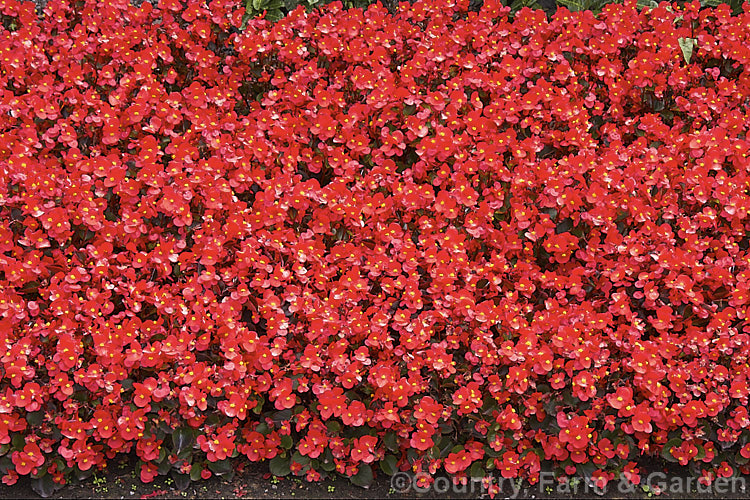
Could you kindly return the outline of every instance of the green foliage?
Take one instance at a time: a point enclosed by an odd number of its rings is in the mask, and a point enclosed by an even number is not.
[[[658,6],[658,2],[654,0],[637,0],[637,6],[639,9],[648,8],[652,9]]]
[[[717,7],[722,4],[727,4],[731,9],[733,14],[736,15],[743,11],[743,6],[744,0],[701,0],[701,6],[706,7]]]
[[[282,8],[286,7],[284,0],[245,0],[245,14],[243,18],[242,28],[244,29],[248,21],[252,18],[258,17],[265,12],[266,13],[265,18],[273,22],[280,20],[285,16],[286,12],[282,11]]]
[[[681,49],[685,63],[689,64],[695,47],[697,46],[698,40],[694,38],[679,38],[678,43]]]
[[[275,476],[280,477],[286,476],[290,474],[290,460],[287,458],[281,456],[277,456],[269,462],[269,469],[271,473]]]
[[[248,21],[253,18],[261,16],[265,12],[265,19],[275,22],[281,19],[288,13],[301,6],[308,10],[330,3],[335,0],[246,0],[245,5],[245,14],[243,18],[242,30],[246,27]],[[376,3],[371,0],[342,0],[343,7],[346,9],[357,8],[366,8],[369,4]]]
[[[511,15],[515,15],[518,11],[525,7],[528,7],[532,9],[538,9],[542,8],[540,4],[535,0],[507,0],[505,4],[511,8]]]
[[[31,479],[31,487],[33,491],[43,498],[48,498],[54,495],[62,486],[54,482],[52,475],[45,473],[43,475]]]
[[[342,0],[343,6],[345,9],[354,8],[365,8],[371,4],[376,3],[369,0]],[[330,0],[322,2],[323,4],[328,3],[333,0]]]
[[[328,4],[336,0],[245,0],[245,15],[243,19],[242,30],[250,19],[261,16],[265,11],[265,19],[275,22],[282,18],[288,13],[300,6],[308,10]],[[621,0],[556,0],[555,5],[559,7],[564,7],[573,12],[590,10],[595,14],[601,12],[606,5],[621,2]],[[510,7],[512,16],[525,7],[533,9],[539,9],[546,8],[537,0],[503,0],[505,4]],[[712,8],[726,3],[735,15],[742,12],[744,0],[700,0],[702,6]],[[365,9],[379,0],[341,0],[344,9],[359,8]],[[654,8],[658,6],[658,0],[637,0],[638,9],[649,8]],[[380,0],[383,5],[393,11],[398,4],[400,0]],[[483,0],[472,0],[472,5],[478,10],[481,6]]]
[[[557,5],[565,7],[572,12],[583,11],[590,10],[596,14],[602,11],[602,10],[606,5],[614,3],[619,3],[619,1],[605,0],[557,0]]]
[[[386,455],[380,463],[380,467],[383,472],[388,476],[392,476],[398,472],[397,464],[397,460],[396,456],[392,455]]]
[[[359,470],[357,474],[351,477],[350,476],[350,481],[357,486],[365,488],[369,487],[372,483],[374,479],[372,468],[367,464],[363,464],[359,466]]]

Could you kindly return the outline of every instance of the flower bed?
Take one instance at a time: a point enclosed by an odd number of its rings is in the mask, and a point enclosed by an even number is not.
[[[748,304],[750,300],[749,178],[750,15],[690,5],[638,10],[633,2],[608,6],[600,16],[559,10],[550,21],[541,11],[522,10],[510,22],[507,8],[489,0],[478,14],[442,1],[406,3],[394,17],[378,6],[343,11],[338,3],[308,14],[299,8],[279,23],[254,20],[240,33],[243,11],[227,0],[131,4],[126,0],[49,3],[40,19],[32,2],[1,0],[0,62],[0,445],[0,466],[5,484],[29,473],[45,495],[72,476],[84,476],[122,452],[138,454],[142,481],[171,473],[179,483],[232,472],[232,458],[270,461],[271,472],[315,479],[338,472],[365,486],[376,472],[445,470],[458,479],[491,473],[537,481],[542,468],[592,477],[599,485],[622,475],[637,484],[639,456],[659,456],[692,468],[704,479],[750,472]]]

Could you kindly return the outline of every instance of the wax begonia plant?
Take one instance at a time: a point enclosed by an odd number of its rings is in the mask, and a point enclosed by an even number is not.
[[[133,6],[126,0],[52,0],[38,12],[33,1],[0,0],[0,470],[5,485],[29,474],[45,496],[74,477],[83,478],[120,454],[134,454],[143,482],[168,473],[180,484],[214,475],[229,476],[238,460],[268,461],[272,473],[317,480],[338,472],[365,486],[378,472],[417,471],[423,484],[441,469],[460,480],[494,473],[535,483],[545,466],[561,477],[584,474],[601,487],[618,477],[641,482],[640,457],[659,457],[691,468],[704,481],[750,472],[748,389],[750,259],[748,101],[750,97],[750,9],[733,17],[726,5],[702,10],[697,2],[640,9],[634,1],[608,6],[598,15],[561,9],[549,20],[543,12],[522,8],[511,20],[508,7],[494,0],[472,13],[466,1],[404,3],[393,16],[380,5],[346,10],[336,2],[316,11],[295,10],[278,22],[247,20],[233,0],[165,0]]]

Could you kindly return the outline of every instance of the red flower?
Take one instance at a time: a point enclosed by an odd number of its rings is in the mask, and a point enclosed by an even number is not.
[[[356,427],[361,426],[365,423],[365,419],[367,415],[367,410],[363,403],[359,401],[353,401],[348,406],[346,410],[342,413],[341,417],[343,424]]]
[[[465,449],[456,453],[451,453],[445,458],[444,463],[445,470],[450,474],[455,474],[465,470],[471,465],[471,459],[469,454]]]
[[[670,448],[669,452],[682,466],[687,465],[689,461],[696,457],[698,454],[698,448],[690,441],[685,440],[678,446]]]
[[[422,451],[426,451],[432,448],[435,444],[432,438],[434,431],[431,429],[423,429],[425,430],[420,430],[412,434],[409,443],[412,448]]]
[[[437,424],[444,407],[435,401],[432,397],[424,396],[420,401],[412,415],[419,420],[424,420],[430,424],[434,425]]]
[[[34,443],[27,443],[21,452],[15,451],[11,456],[17,474],[21,475],[36,474],[36,470],[45,463],[45,458],[39,446]]]
[[[519,455],[513,451],[506,451],[503,455],[501,459],[499,459],[500,464],[499,469],[503,478],[513,478],[517,477],[521,466],[521,461]]]
[[[568,449],[572,451],[585,449],[589,444],[593,436],[591,427],[589,427],[587,418],[583,416],[574,416],[568,420],[565,416],[562,420],[558,419],[562,430],[560,434],[560,441],[567,444]]]
[[[281,384],[277,384],[271,392],[271,396],[274,400],[274,404],[277,409],[280,410],[291,408],[295,405],[297,400],[295,395],[292,392],[292,381],[285,378]]]
[[[140,478],[143,483],[151,483],[158,474],[158,469],[156,465],[149,462],[150,463],[145,463],[141,464],[140,474]]]
[[[453,396],[453,404],[459,407],[458,410],[459,415],[463,415],[475,412],[477,411],[482,402],[481,393],[478,384],[473,382],[455,392]]]
[[[332,416],[336,417],[340,417],[346,407],[346,398],[341,388],[335,388],[332,390],[318,395],[320,406],[319,406],[322,419],[327,419]]]
[[[635,408],[632,418],[632,423],[633,429],[637,432],[649,433],[652,432],[651,418],[648,406],[644,404],[642,404]]]
[[[364,437],[354,439],[351,451],[351,457],[355,462],[372,463],[375,459],[374,451],[378,440],[376,436],[362,436]]]

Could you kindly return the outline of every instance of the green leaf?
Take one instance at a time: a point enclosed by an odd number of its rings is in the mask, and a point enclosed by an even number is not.
[[[573,227],[573,221],[569,216],[556,225],[555,232],[557,234],[566,233],[570,231]]]
[[[175,487],[178,491],[182,491],[187,489],[191,483],[191,479],[189,475],[180,473],[176,470],[170,470],[170,475],[174,481]]]
[[[212,426],[218,425],[220,421],[220,416],[216,413],[212,413],[207,416],[207,417],[204,423],[205,425]]]
[[[290,459],[278,456],[269,461],[269,470],[274,476],[281,477],[287,476],[291,472],[289,467]]]
[[[387,432],[384,437],[384,443],[387,449],[393,452],[398,452],[399,446],[397,436],[395,432]]]
[[[201,464],[197,463],[193,463],[191,469],[190,473],[190,477],[191,481],[199,481],[201,478],[201,473],[203,468]]]
[[[471,466],[469,474],[471,478],[484,478],[486,475],[486,473],[481,462],[476,462]]]
[[[77,467],[73,469],[74,471],[75,476],[78,481],[82,482],[86,480],[92,476],[94,472],[94,468],[89,469],[85,471],[81,470]]]
[[[322,456],[319,460],[321,469],[328,472],[332,472],[336,467],[332,452],[331,452],[330,448],[326,448]]]
[[[448,456],[451,451],[452,441],[443,439],[445,440],[441,440],[441,444],[447,441],[447,442],[448,443],[441,447],[440,456],[442,458],[444,458]]]
[[[194,442],[194,438],[192,430],[185,428],[179,428],[174,430],[171,436],[174,451],[177,456],[184,452],[192,449]]]
[[[44,418],[44,411],[38,411],[36,412],[30,412],[26,414],[26,419],[29,424],[33,426],[39,426],[42,422]]]
[[[398,461],[396,457],[392,455],[386,455],[382,461],[381,459],[380,466],[381,470],[388,476],[393,476],[398,471],[397,466]]]
[[[359,468],[358,474],[350,477],[350,481],[355,485],[363,488],[367,488],[371,485],[374,478],[373,472],[371,467],[367,464],[362,464]]]
[[[268,10],[266,14],[265,19],[270,21],[272,22],[276,22],[282,19],[284,16],[283,12],[278,9],[273,9],[275,10]]]
[[[670,462],[674,462],[675,463],[679,461],[671,454],[671,449],[681,445],[682,441],[680,438],[673,438],[666,443],[662,449],[661,454],[662,458]]]
[[[208,467],[212,472],[218,476],[226,476],[232,474],[233,470],[230,460],[226,459],[215,462],[209,462]]]
[[[265,7],[267,0],[252,0],[252,6],[255,11],[261,11],[265,9]]]
[[[164,460],[158,463],[158,465],[157,470],[159,475],[165,475],[172,469],[172,465],[168,460]],[[166,452],[165,448],[162,448],[162,452]]]
[[[293,414],[291,409],[282,410],[274,413],[272,419],[274,422],[279,423],[290,420]]]
[[[510,5],[511,9],[511,15],[515,15],[518,11],[525,7],[528,7],[532,9],[537,9],[542,7],[538,4],[536,0],[516,0]]]
[[[552,208],[543,208],[545,209],[540,210],[540,212],[545,213],[549,215],[551,220],[555,221],[559,212],[556,209]]]
[[[291,449],[293,445],[293,440],[291,436],[287,435],[283,435],[282,437],[281,435],[281,446],[285,449]]]
[[[263,406],[265,402],[265,400],[262,396],[258,396],[257,401],[257,405],[252,409],[253,413],[257,414],[258,416],[263,410]]]
[[[311,458],[307,456],[303,455],[298,451],[296,451],[291,457],[291,461],[299,464],[303,466],[309,465],[311,461]]]
[[[24,436],[20,433],[14,433],[14,434],[11,440],[12,447],[16,450],[21,450],[23,449],[25,445],[25,441]]]
[[[34,492],[35,492],[43,498],[47,498],[53,495],[61,486],[54,482],[53,477],[49,474],[45,474],[41,477],[37,478],[31,478],[31,486]]]
[[[583,2],[578,0],[557,0],[557,3],[565,7],[572,12],[575,12],[585,10]]]
[[[244,31],[247,27],[247,23],[252,17],[251,13],[252,11],[251,7],[246,7],[246,10],[242,18],[242,21],[239,29],[240,31]],[[259,413],[259,410],[258,412],[255,413]]]
[[[695,47],[697,47],[698,42],[696,38],[679,38],[678,41],[681,50],[686,63],[689,64]]]
[[[593,474],[597,467],[591,461],[586,463],[577,465],[576,469],[579,476],[586,479],[591,478]]]

